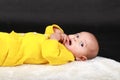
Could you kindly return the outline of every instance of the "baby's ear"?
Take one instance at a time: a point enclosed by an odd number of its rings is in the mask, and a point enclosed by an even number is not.
[[[85,56],[79,56],[81,57],[76,57],[76,60],[79,61],[86,61],[87,59],[87,57]]]

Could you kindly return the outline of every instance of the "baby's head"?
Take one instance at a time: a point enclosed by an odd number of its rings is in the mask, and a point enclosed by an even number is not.
[[[72,52],[75,57],[76,60],[80,60],[85,61],[83,60],[91,59],[97,56],[99,49],[99,47],[98,42],[96,38],[92,33],[86,32],[79,32],[81,33],[72,34],[68,35],[69,39],[69,42],[67,43],[65,43],[66,48]]]

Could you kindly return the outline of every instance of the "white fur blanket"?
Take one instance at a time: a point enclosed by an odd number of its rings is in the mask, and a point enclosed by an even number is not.
[[[114,60],[98,56],[94,59],[83,62],[79,62],[77,61],[73,62],[63,65],[58,66],[42,65],[25,65],[14,67],[0,67],[0,80],[120,80],[120,62],[118,62]]]

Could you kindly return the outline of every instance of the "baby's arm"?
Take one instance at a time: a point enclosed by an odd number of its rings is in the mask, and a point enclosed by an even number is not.
[[[64,44],[65,42],[69,41],[69,38],[66,34],[62,33],[53,33],[52,35],[51,33],[50,39],[53,39],[58,41]]]
[[[54,24],[52,25],[47,26],[45,30],[45,34],[49,35],[49,38],[51,34],[56,33],[64,33],[64,31],[57,25]]]
[[[68,37],[65,33],[64,35],[64,31],[57,25],[53,24],[54,25],[47,26],[45,32],[45,34],[47,34],[49,38],[49,39],[53,39],[58,41],[64,44],[67,40],[68,42]]]
[[[49,64],[53,65],[57,65],[64,64],[70,61],[74,61],[74,57],[71,53],[70,51],[69,51],[62,45],[57,41],[55,40],[45,40],[42,44],[42,54],[45,59],[49,62]]]
[[[53,27],[54,33],[63,33],[59,28],[55,27]]]

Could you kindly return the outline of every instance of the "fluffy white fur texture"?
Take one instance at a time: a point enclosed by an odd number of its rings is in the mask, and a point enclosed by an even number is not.
[[[13,67],[0,67],[0,80],[120,80],[120,62],[118,62],[114,60],[98,56],[99,57],[94,58],[94,59],[83,62],[77,61],[73,62],[63,65],[58,66],[42,65],[28,65],[30,64],[24,65]]]

